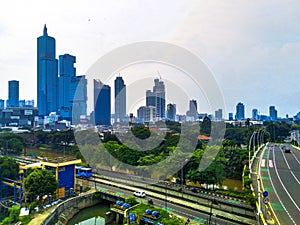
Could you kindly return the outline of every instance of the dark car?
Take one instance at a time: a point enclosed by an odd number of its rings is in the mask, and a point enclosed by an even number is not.
[[[195,193],[199,193],[198,192],[197,188],[193,187],[189,190]]]
[[[285,153],[290,153],[291,152],[289,148],[285,148],[284,152],[285,150]]]

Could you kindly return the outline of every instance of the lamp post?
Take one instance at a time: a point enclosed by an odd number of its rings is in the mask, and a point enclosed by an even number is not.
[[[251,166],[251,143],[253,138],[257,131],[254,131],[251,136],[249,142],[248,146],[249,158],[249,164],[248,162],[250,173],[252,173]]]
[[[218,205],[218,203],[216,199],[212,199],[211,202],[210,212],[209,216],[208,225],[212,224],[211,223],[212,212],[212,208],[213,204]]]

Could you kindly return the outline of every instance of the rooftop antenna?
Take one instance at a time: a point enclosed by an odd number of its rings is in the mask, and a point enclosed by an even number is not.
[[[162,79],[161,76],[160,72],[157,70],[158,76],[159,74],[159,79],[161,80]]]

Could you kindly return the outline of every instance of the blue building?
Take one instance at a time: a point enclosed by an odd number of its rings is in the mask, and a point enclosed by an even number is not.
[[[0,99],[0,109],[4,109],[4,105],[5,101],[2,99]]]
[[[100,80],[95,80],[94,78],[94,121],[95,125],[111,125],[111,89],[109,85],[107,85],[103,84]]]
[[[275,108],[275,106],[270,106],[269,108],[269,112],[270,120],[273,121],[277,121],[278,120],[278,116],[277,111]]]
[[[72,118],[72,105],[73,96],[71,93],[70,87],[72,78],[76,76],[76,70],[74,66],[74,63],[76,63],[76,57],[68,54],[64,54],[59,56],[59,71],[58,88],[59,86],[58,93],[58,112],[62,119],[65,119],[70,121]]]
[[[19,107],[19,81],[13,80],[9,81],[8,82],[8,102],[7,107]]]
[[[123,122],[125,117],[126,117],[126,86],[122,77],[120,77],[120,76],[116,78],[114,83],[115,87],[115,122]]]
[[[175,121],[176,111],[176,104],[171,104],[171,103],[167,105],[167,116],[166,114],[167,119],[171,121]]]
[[[235,119],[238,120],[244,120],[245,118],[245,107],[243,103],[239,102],[236,107],[236,112]]]
[[[39,111],[39,116],[49,115],[50,112],[56,112],[58,107],[58,62],[56,58],[56,47],[55,38],[48,36],[46,25],[45,24],[43,31],[43,36],[37,37],[37,104]]]
[[[71,117],[72,115],[72,124],[76,124],[80,123],[80,116],[86,116],[87,114],[87,80],[84,75],[80,76],[76,76],[72,77],[70,85],[70,92],[71,100],[72,112]]]

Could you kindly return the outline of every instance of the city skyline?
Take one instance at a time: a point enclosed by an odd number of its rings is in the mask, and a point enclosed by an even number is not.
[[[135,1],[128,3],[108,3],[102,4],[96,1],[85,3],[73,4],[72,10],[68,10],[69,4],[60,2],[44,7],[31,1],[20,3],[16,10],[14,3],[6,2],[2,8],[0,24],[0,45],[3,50],[0,54],[0,69],[3,81],[0,90],[0,99],[8,99],[7,80],[18,80],[20,84],[20,99],[34,99],[37,103],[36,88],[36,37],[40,35],[41,26],[46,23],[51,29],[51,35],[57,39],[57,52],[76,55],[78,62],[76,66],[78,74],[84,74],[93,63],[104,54],[122,45],[138,41],[153,40],[170,42],[188,49],[198,55],[211,69],[224,95],[226,106],[222,115],[227,115],[229,111],[235,113],[235,105],[240,101],[246,104],[245,116],[251,118],[251,109],[258,108],[261,114],[268,114],[269,106],[274,104],[278,110],[278,117],[285,117],[286,113],[291,117],[299,112],[299,102],[300,90],[290,85],[299,81],[300,38],[298,32],[300,26],[297,22],[299,18],[300,4],[296,1],[289,1],[285,2],[277,1],[273,4],[257,2],[238,2],[228,1],[220,3],[215,2],[191,1],[187,3],[168,1],[162,3],[157,1],[142,3]],[[191,96],[199,102],[198,96]],[[145,29],[139,32],[141,26]],[[26,12],[30,9],[31,13]]]

